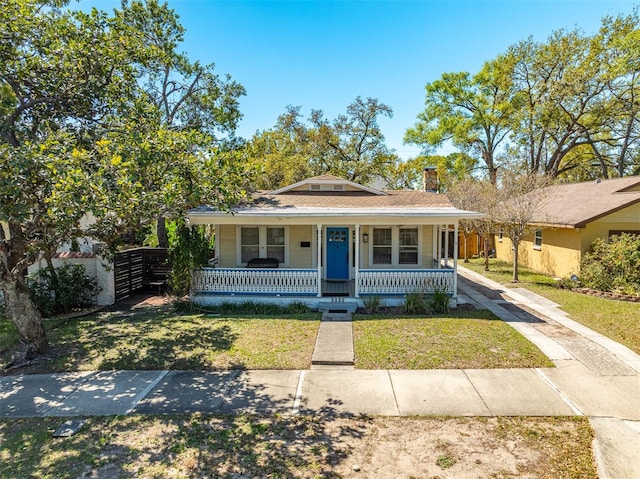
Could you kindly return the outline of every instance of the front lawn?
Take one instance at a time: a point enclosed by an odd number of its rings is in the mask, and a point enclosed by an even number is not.
[[[523,268],[519,268],[520,283],[511,283],[512,271],[512,264],[494,259],[490,260],[490,272],[483,271],[483,259],[478,259],[461,265],[481,274],[508,287],[519,287],[526,288],[556,303],[576,321],[626,346],[640,355],[640,303],[636,303],[605,299],[587,295],[556,287],[556,281],[552,278]]]
[[[79,318],[44,321],[52,348],[51,361],[37,363],[28,372],[51,372],[93,370],[160,370],[262,369],[305,369],[309,367],[319,324],[319,315],[313,314],[269,318],[257,317],[219,316],[200,314],[180,314],[165,307],[134,311],[101,313]],[[5,319],[0,319],[0,330],[6,338],[0,344],[0,370],[6,364],[17,344],[17,334],[12,323]]]
[[[165,307],[129,311],[101,313],[79,318],[46,320],[45,324],[52,349],[47,359],[15,372],[28,373],[45,373],[71,371],[117,370],[196,370],[257,369],[309,369],[320,318],[318,313],[275,317],[239,315],[182,314]],[[552,363],[531,343],[487,311],[455,310],[450,315],[439,317],[408,317],[356,316],[353,324],[356,367],[362,369],[409,369],[553,367]],[[0,343],[0,370],[6,365],[17,345],[18,338],[12,323],[0,317],[0,329],[3,337]]]
[[[505,323],[486,310],[455,311],[446,317],[420,318],[397,318],[391,319],[378,316],[374,317],[358,316],[354,322],[354,345],[357,369],[430,369],[515,368],[554,367],[552,363],[530,342]]]

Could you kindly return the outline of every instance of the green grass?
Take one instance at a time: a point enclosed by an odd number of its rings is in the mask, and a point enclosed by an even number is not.
[[[446,317],[414,318],[399,318],[391,319],[380,317],[361,319],[357,318],[354,322],[354,345],[357,369],[441,369],[554,367],[552,363],[531,343],[505,323],[501,321],[488,311],[483,310],[457,311]]]
[[[80,431],[68,438],[52,438],[52,432],[64,422],[65,418],[0,419],[0,477],[13,478],[61,479],[83,477],[185,478],[190,477],[353,477],[353,464],[360,464],[362,477],[373,477],[394,467],[395,477],[435,477],[432,472],[448,468],[453,476],[460,470],[484,477],[546,477],[558,479],[593,479],[597,477],[591,450],[593,434],[587,418],[433,418],[375,417],[341,418],[317,416],[258,417],[242,415],[220,417],[197,415],[160,416],[91,417]],[[404,457],[405,461],[393,462],[395,457]],[[407,457],[419,457],[419,461],[409,461]],[[501,461],[495,457],[507,458],[507,462]]]
[[[519,267],[519,283],[512,283],[512,263],[494,259],[489,259],[490,271],[484,271],[484,259],[478,258],[476,259],[471,259],[469,263],[460,262],[459,265],[479,273],[495,281],[510,287],[524,287],[527,285],[540,285],[554,287],[557,281],[552,277],[528,269],[523,267]]]
[[[257,317],[219,317],[203,314],[179,314],[166,308],[134,312],[97,314],[73,319],[44,321],[48,337],[53,347],[51,361],[39,363],[32,372],[45,372],[126,369],[138,370],[155,369],[304,369],[309,367],[319,324],[319,316],[315,314],[271,318]],[[11,356],[12,348],[17,347],[17,335],[12,324],[7,319],[0,319],[0,331],[8,331],[8,338],[0,351],[0,369]]]
[[[282,317],[180,313],[167,307],[118,312],[102,313],[79,318],[47,320],[45,324],[49,340],[53,347],[48,361],[40,361],[20,371],[26,373],[107,370],[215,370],[238,369],[309,369],[319,323],[319,314],[301,314]],[[414,317],[390,319],[379,316],[354,322],[354,344],[356,352],[356,367],[366,369],[492,368],[543,367],[553,366],[532,344],[486,311],[458,311],[450,315],[426,318]],[[0,331],[6,332],[0,352],[0,370],[7,364],[18,345],[16,330],[8,320],[0,318]]]
[[[512,271],[512,264],[490,259],[490,272],[484,272],[482,260],[471,260],[471,263],[462,265],[508,287],[521,287],[526,288],[560,305],[561,309],[569,314],[570,318],[626,346],[640,355],[640,303],[627,302],[607,299],[591,296],[556,287],[556,280],[548,276],[533,272],[525,268],[519,268],[520,283],[511,283]]]

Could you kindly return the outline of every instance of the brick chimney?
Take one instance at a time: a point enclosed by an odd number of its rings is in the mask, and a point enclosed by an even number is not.
[[[429,167],[425,167],[423,173],[423,190],[427,192],[438,193],[438,176],[436,167],[431,166]]]

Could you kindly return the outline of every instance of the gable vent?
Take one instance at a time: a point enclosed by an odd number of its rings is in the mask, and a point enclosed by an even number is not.
[[[309,190],[314,191],[344,191],[344,185],[340,184],[310,184],[309,186]]]

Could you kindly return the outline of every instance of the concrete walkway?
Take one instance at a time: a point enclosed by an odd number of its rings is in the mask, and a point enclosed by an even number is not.
[[[345,321],[329,321],[323,320],[320,324],[311,363],[311,370],[320,366],[348,366],[353,367],[355,357],[353,343],[353,326],[351,320]]]
[[[489,309],[528,338],[553,360],[557,368],[473,370],[358,370],[327,366],[318,369],[286,371],[230,371],[208,372],[180,371],[122,371],[0,377],[0,417],[25,417],[192,413],[324,414],[510,416],[587,415],[596,433],[595,449],[601,479],[629,479],[640,476],[640,356],[621,345],[571,320],[552,303],[525,290],[511,290],[460,267],[460,300]],[[314,359],[322,362],[322,354],[353,356],[351,322],[322,322]]]
[[[459,289],[464,299],[491,311],[531,341],[554,362],[557,368],[538,370],[549,386],[571,405],[576,414],[588,416],[596,435],[594,447],[600,479],[627,479],[640,478],[640,356],[628,348],[572,320],[552,302],[523,288],[507,288],[463,267],[459,267]]]

